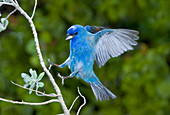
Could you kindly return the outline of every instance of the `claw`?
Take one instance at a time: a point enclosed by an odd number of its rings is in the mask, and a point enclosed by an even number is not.
[[[61,74],[59,73],[57,74],[59,78],[60,77],[62,80],[62,85],[64,85],[64,80],[68,78],[72,78],[70,76],[66,76],[66,77],[61,76]]]
[[[49,71],[53,65],[58,67],[61,68],[61,66],[50,61],[52,60],[48,59],[48,61],[50,64],[49,69],[48,67]]]

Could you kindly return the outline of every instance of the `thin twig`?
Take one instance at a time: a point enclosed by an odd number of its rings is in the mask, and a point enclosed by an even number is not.
[[[31,18],[32,19],[33,19],[36,9],[37,4],[37,0],[35,0],[35,2],[33,12]]]
[[[15,2],[15,3],[19,5],[17,1],[18,0],[14,0]]]
[[[78,95],[74,100],[72,104],[69,109],[70,112],[74,104],[79,97]]]
[[[4,19],[6,20],[18,9],[14,9],[11,13],[9,13],[7,17]]]
[[[38,93],[38,87],[39,89],[38,82],[36,82],[36,95],[39,96],[45,96],[43,95]]]
[[[84,96],[80,93],[79,86],[78,88],[78,92],[80,96],[84,99],[84,102],[79,108],[76,115],[79,115],[79,113],[82,107],[86,104],[86,100]]]
[[[58,73],[57,76],[58,74],[58,78],[59,76],[62,80],[62,87],[64,84],[64,77],[60,75],[62,74]]]
[[[3,101],[15,104],[29,105],[44,105],[54,102],[59,102],[59,100],[57,99],[52,99],[44,102],[36,103],[27,102],[21,101],[23,102],[18,101],[8,100],[9,99],[0,98],[1,101]]]
[[[14,6],[14,4],[5,2],[0,2],[0,4],[1,4],[4,5],[2,4]]]
[[[17,86],[27,90],[32,90],[30,91],[36,92],[44,96],[53,97],[58,97],[59,95],[53,93],[51,94],[46,94],[40,91],[35,90],[28,88],[26,88],[18,84],[13,82],[12,80],[11,83]]]
[[[43,95],[38,93],[38,87],[39,89],[38,82],[36,82],[36,95],[39,96],[45,96]]]

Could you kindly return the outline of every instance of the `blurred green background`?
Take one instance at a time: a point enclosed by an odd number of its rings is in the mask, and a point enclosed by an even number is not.
[[[56,81],[61,89],[64,99],[68,107],[69,107],[77,95],[77,87],[79,87],[81,92],[87,99],[87,103],[81,111],[81,115],[146,115],[170,115],[170,17],[169,13],[170,9],[170,1],[166,0],[113,0],[48,0],[38,0],[38,5],[34,19],[34,22],[39,35],[39,39],[43,56],[47,66],[50,64],[46,61],[49,57],[55,63],[60,64],[65,61],[69,54],[69,41],[65,41],[66,35],[66,31],[70,26],[75,24],[103,26],[111,28],[128,28],[140,31],[138,44],[133,51],[129,51],[119,57],[110,59],[100,70],[95,63],[94,68],[95,72],[103,84],[117,96],[116,100],[104,101],[105,102],[96,101],[95,97],[89,85],[82,80],[74,78],[65,80],[65,85],[61,86],[61,79],[57,78],[57,72],[59,72],[65,76],[70,74],[70,70],[66,67],[62,69],[54,67],[52,68],[51,72],[54,76]],[[29,68],[35,69],[39,73],[43,71],[40,65],[36,52],[31,29],[26,19],[18,12],[17,12],[9,18],[9,25],[7,30],[0,33],[0,97],[15,100],[33,102],[39,102],[51,99],[47,97],[38,97],[33,92],[30,96],[27,90],[25,90],[13,85],[10,81],[13,81],[19,84],[24,85],[21,75],[21,72],[28,73]],[[42,106],[36,106],[16,105],[0,101],[0,115],[53,115],[63,112],[60,104],[54,103]],[[34,4],[34,1],[27,0],[23,0],[19,2],[23,9],[31,16]],[[54,90],[47,76],[46,76],[41,80],[45,83],[45,87],[40,89],[51,94]],[[12,11],[12,7],[3,5],[0,9],[2,17],[6,17],[8,13]],[[83,103],[83,99],[79,99],[75,104],[70,114],[75,114],[79,106]]]

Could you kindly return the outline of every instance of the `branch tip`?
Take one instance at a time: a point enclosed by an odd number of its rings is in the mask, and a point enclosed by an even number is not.
[[[37,0],[35,0],[35,2],[33,12],[31,18],[32,20],[33,18],[34,17],[37,5]]]
[[[60,79],[61,77],[62,81],[62,87],[64,84],[64,77],[62,76],[61,75],[58,71],[58,74],[57,74]]]
[[[79,87],[77,87],[79,95],[83,98],[84,102],[79,108],[76,115],[79,115],[79,113],[82,107],[86,104],[86,100],[85,96],[83,96],[80,92]]]
[[[15,104],[29,105],[44,105],[54,102],[59,102],[59,100],[57,99],[53,99],[43,102],[38,103],[24,102],[23,100],[19,101],[15,101],[2,98],[0,98],[1,101],[7,102]]]
[[[31,89],[29,88],[24,87],[18,84],[13,82],[12,80],[11,83],[17,86],[30,91],[36,92],[36,95],[38,96],[42,96],[53,97],[57,97],[61,95],[54,94],[56,93],[46,94],[40,91]],[[38,95],[38,93],[39,93],[39,94]]]

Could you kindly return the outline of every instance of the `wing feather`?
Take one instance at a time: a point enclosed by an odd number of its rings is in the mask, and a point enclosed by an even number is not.
[[[132,45],[137,45],[137,42],[135,41],[129,36],[124,33],[117,33],[118,36],[122,38],[120,39],[126,39],[128,42],[129,43]]]
[[[139,32],[134,30],[124,29],[106,29],[102,27],[91,26],[87,26],[85,27],[87,31],[92,33],[93,31],[94,36],[91,41],[93,41],[94,46],[95,50],[95,59],[98,66],[100,67],[106,63],[111,57],[116,57],[120,55],[129,50],[133,50],[133,47],[131,46],[136,46],[138,42],[134,41],[139,39],[138,33],[139,35]]]

